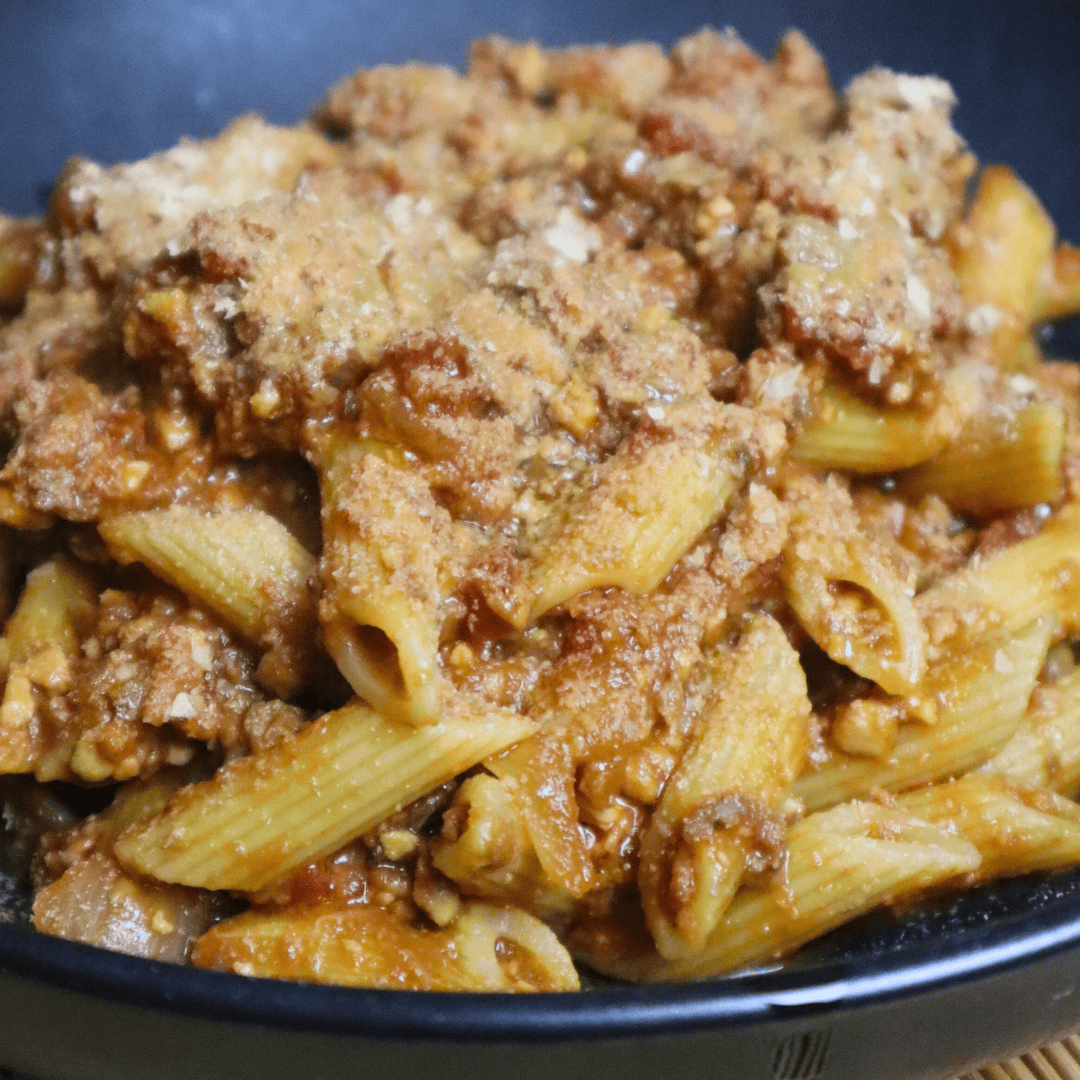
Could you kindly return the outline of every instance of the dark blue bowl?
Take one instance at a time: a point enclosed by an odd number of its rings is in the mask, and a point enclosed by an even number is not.
[[[435,1075],[450,1080],[511,1076],[518,1080],[648,1080],[680,1074],[741,1080],[937,1080],[1039,1045],[1080,1021],[1080,871],[1048,877],[1017,879],[901,916],[873,915],[836,932],[781,969],[714,981],[663,987],[601,986],[583,993],[521,996],[370,991],[268,981],[141,960],[33,933],[20,927],[0,926],[0,1062],[36,1076],[70,1080],[266,1080]]]

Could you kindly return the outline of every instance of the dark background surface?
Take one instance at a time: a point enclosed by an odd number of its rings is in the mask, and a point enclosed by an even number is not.
[[[580,41],[654,39],[667,43],[706,24],[736,27],[757,50],[768,52],[789,25],[803,29],[825,54],[840,87],[863,68],[879,63],[918,74],[937,73],[951,80],[961,100],[955,124],[985,160],[1012,162],[1042,197],[1066,235],[1080,241],[1080,6],[1077,0],[875,0],[797,3],[793,0],[685,0],[669,3],[460,0],[0,0],[0,210],[21,215],[37,211],[66,156],[76,153],[110,163],[164,148],[183,135],[212,135],[237,114],[253,109],[278,122],[297,120],[319,101],[329,83],[358,67],[413,59],[463,64],[469,39],[492,32],[558,46]]]

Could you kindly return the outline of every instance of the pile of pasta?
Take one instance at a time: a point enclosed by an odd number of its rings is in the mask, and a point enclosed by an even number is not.
[[[1080,862],[1080,371],[1044,355],[1046,321],[1080,311],[1080,252],[1062,242],[1034,194],[1006,167],[980,167],[951,126],[952,91],[942,81],[871,70],[838,96],[816,51],[793,31],[766,63],[731,33],[703,31],[666,52],[650,44],[551,51],[496,39],[475,44],[467,73],[408,65],[363,72],[337,85],[312,121],[287,130],[244,117],[219,136],[114,168],[73,160],[39,220],[0,219],[0,546],[9,615],[0,644],[0,763],[10,843],[31,846],[37,929],[109,948],[257,976],[419,990],[567,990],[579,987],[575,962],[626,980],[687,980],[769,963],[869,909]]]

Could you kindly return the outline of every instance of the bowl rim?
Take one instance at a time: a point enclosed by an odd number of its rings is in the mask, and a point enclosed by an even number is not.
[[[38,933],[18,925],[0,925],[0,973],[110,1001],[184,1016],[339,1037],[464,1042],[560,1042],[684,1034],[696,1031],[734,1029],[864,1009],[949,990],[965,990],[982,981],[1047,962],[1070,949],[1080,951],[1080,870],[1032,878],[1031,895],[1066,880],[1071,886],[1043,905],[964,927],[961,933],[904,942],[877,955],[838,958],[691,983],[611,986],[579,992],[529,994],[459,993],[350,988],[257,978],[134,957]],[[954,906],[972,902],[966,896],[954,901]],[[1026,895],[1021,883],[1020,907]]]

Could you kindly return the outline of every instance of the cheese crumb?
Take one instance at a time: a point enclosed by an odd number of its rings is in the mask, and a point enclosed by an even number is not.
[[[191,655],[196,664],[203,670],[208,672],[212,670],[213,666],[213,649],[209,643],[205,638],[200,636],[194,640],[191,645]]]
[[[918,277],[908,276],[906,283],[906,291],[908,300],[917,313],[925,318],[929,318],[932,312],[930,292]]]
[[[166,718],[183,719],[187,719],[194,718],[197,714],[194,702],[189,694],[185,692],[179,692],[166,712]]]
[[[1002,312],[991,303],[984,303],[973,309],[967,316],[966,324],[969,331],[978,336],[988,336],[999,326],[1003,318]]]
[[[122,470],[122,482],[126,491],[132,492],[140,488],[150,472],[150,463],[143,460],[137,460],[126,463]]]
[[[595,230],[591,228],[567,207],[562,207],[558,212],[555,224],[544,231],[542,235],[546,244],[570,262],[582,264],[587,262],[591,254],[599,245]]]
[[[415,851],[419,844],[418,837],[412,832],[407,829],[381,829],[379,835],[380,844],[385,855],[392,861],[398,861]]]

